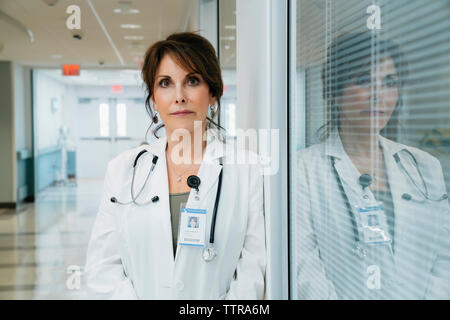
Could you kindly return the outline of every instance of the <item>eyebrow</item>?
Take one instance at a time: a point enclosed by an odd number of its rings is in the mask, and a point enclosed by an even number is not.
[[[194,75],[200,75],[200,73],[196,72],[191,72],[187,74],[186,73],[186,77]],[[167,78],[172,78],[168,75],[159,75],[155,78],[162,78],[160,77]]]

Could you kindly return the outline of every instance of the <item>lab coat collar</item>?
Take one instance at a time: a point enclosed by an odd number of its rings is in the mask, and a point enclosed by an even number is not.
[[[224,156],[224,150],[225,146],[221,139],[221,135],[219,131],[215,129],[208,129],[206,132],[206,140],[207,144],[202,163],[219,163],[219,159]],[[151,153],[159,157],[164,156],[167,145],[167,136],[162,136],[150,145],[145,148]]]
[[[330,135],[327,139],[324,144],[325,154],[329,156],[332,156],[338,159],[343,159],[347,157],[338,131],[335,130],[330,133]],[[381,146],[383,150],[388,156],[393,157],[394,154],[405,149],[405,146],[399,143],[397,143],[379,135],[378,134],[379,141]]]

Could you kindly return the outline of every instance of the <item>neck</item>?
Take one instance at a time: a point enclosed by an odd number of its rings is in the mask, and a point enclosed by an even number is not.
[[[371,128],[363,132],[355,131],[349,126],[344,125],[339,127],[339,133],[345,152],[352,158],[356,157],[357,158],[373,159],[378,154],[380,150],[379,143],[379,132]]]
[[[181,131],[175,130],[166,130],[167,138],[167,144],[166,155],[168,159],[170,156],[170,161],[176,165],[181,164],[191,165],[194,164],[200,164],[202,161],[204,152],[206,149],[206,143],[203,139],[205,132],[204,126],[197,126],[192,132],[185,130]]]

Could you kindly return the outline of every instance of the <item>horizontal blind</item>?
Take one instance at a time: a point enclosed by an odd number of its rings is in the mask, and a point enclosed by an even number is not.
[[[289,23],[296,36],[295,42],[290,45],[295,53],[294,81],[293,103],[290,107],[290,185],[291,297],[297,299],[414,299],[435,298],[450,299],[450,248],[449,201],[444,196],[450,186],[450,27],[450,0],[381,0],[377,1],[343,0],[294,0],[295,16]],[[368,245],[367,231],[375,226],[379,227],[390,240],[390,244]],[[383,204],[384,214],[363,215],[359,209],[370,204]],[[373,5],[380,9],[380,29],[369,29],[371,19],[377,12],[366,10]],[[365,189],[358,178],[365,173],[371,177],[371,184]],[[306,149],[301,139],[299,127],[305,125]],[[299,115],[299,110],[305,110],[305,115]]]

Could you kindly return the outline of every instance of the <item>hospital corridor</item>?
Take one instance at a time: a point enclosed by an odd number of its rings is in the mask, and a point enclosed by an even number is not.
[[[256,300],[255,314],[269,313],[261,301],[293,300],[450,300],[450,54],[450,0],[0,0],[0,300],[169,300],[173,301]]]

